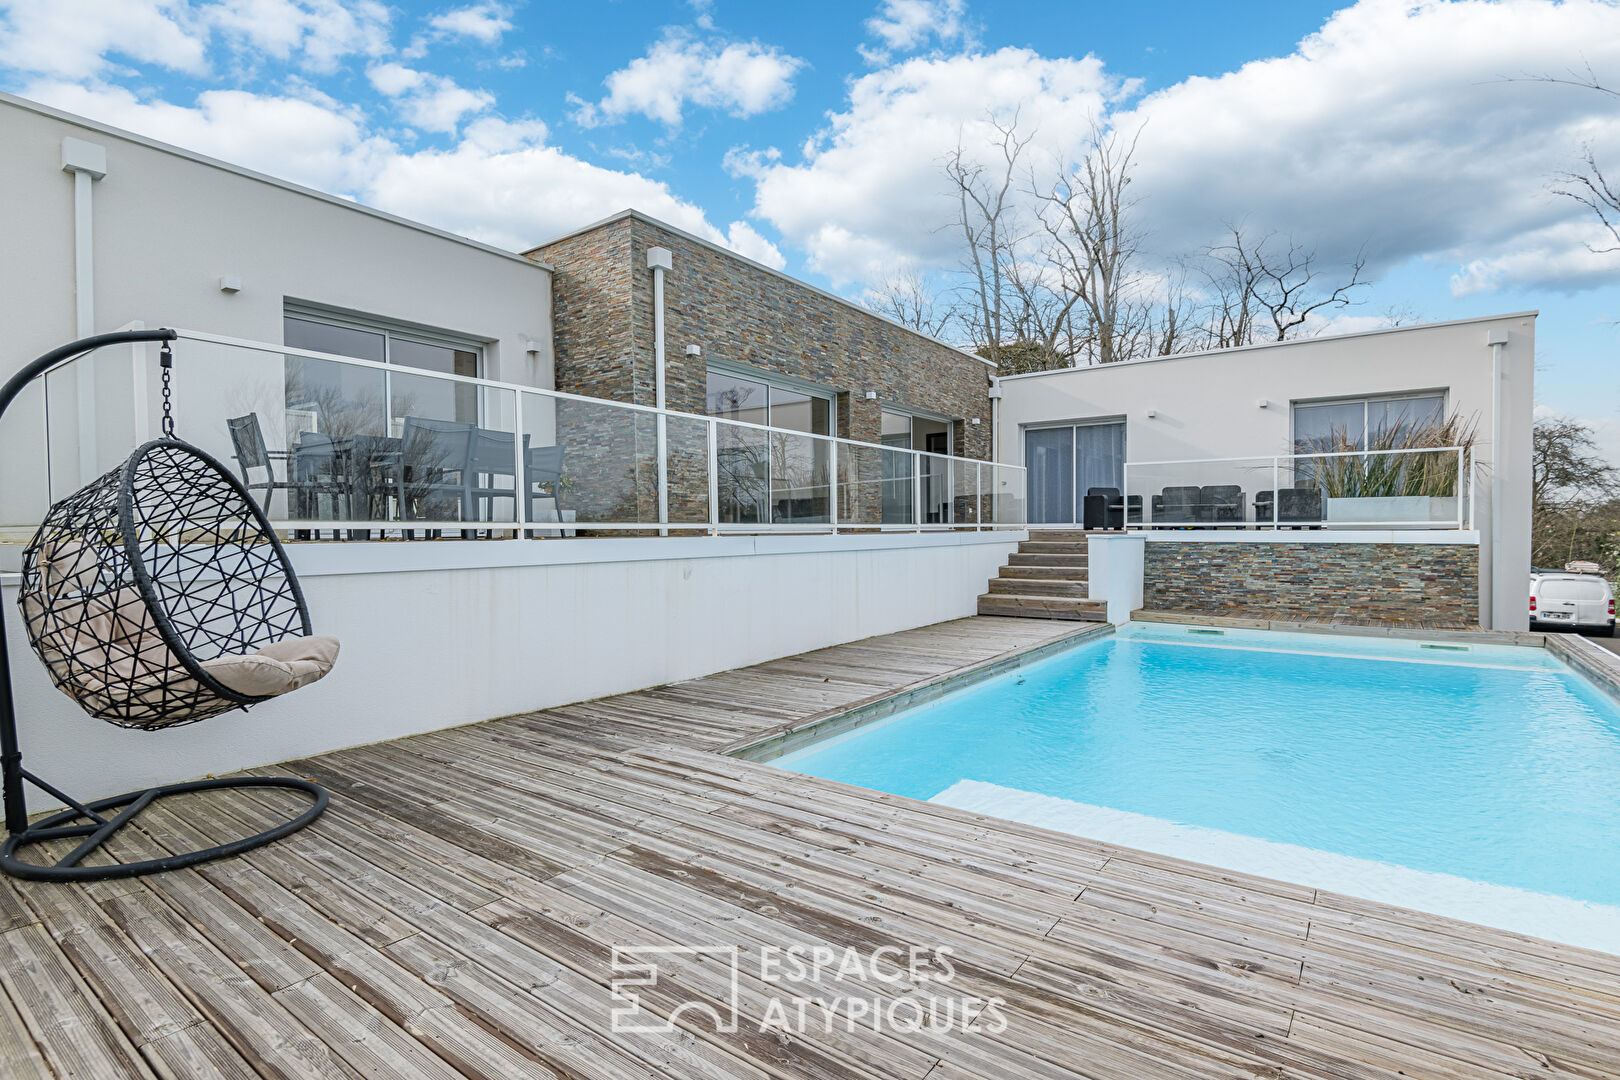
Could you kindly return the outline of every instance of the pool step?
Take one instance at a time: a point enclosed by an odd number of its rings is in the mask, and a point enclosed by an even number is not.
[[[979,596],[977,614],[985,615],[1011,616],[1076,621],[1107,621],[1106,603],[1076,597],[1029,595],[1003,595],[992,592]]]
[[[1086,597],[1088,592],[1088,583],[1085,579],[1032,579],[999,577],[989,581],[989,594],[1001,596],[1012,595]]]

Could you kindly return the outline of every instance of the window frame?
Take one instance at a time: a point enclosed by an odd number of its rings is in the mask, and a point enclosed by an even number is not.
[[[1348,405],[1360,405],[1362,410],[1362,428],[1358,441],[1361,449],[1365,451],[1368,431],[1369,408],[1375,404],[1404,401],[1414,401],[1439,397],[1441,417],[1445,416],[1449,402],[1450,390],[1441,386],[1417,390],[1290,400],[1289,421],[1291,454],[1296,456],[1310,453],[1309,449],[1302,449],[1298,436],[1297,411],[1300,407],[1313,408],[1323,406]]]
[[[710,412],[707,388],[708,379],[711,373],[760,384],[765,387],[765,426],[772,427],[770,392],[772,388],[826,400],[829,431],[824,433],[808,433],[816,436],[839,437],[838,424],[838,407],[839,393],[824,386],[790,376],[769,373],[744,365],[715,361],[706,361],[705,369],[704,415],[728,420],[724,414]]]
[[[475,378],[486,378],[490,340],[455,332],[317,304],[286,299],[283,304],[283,344],[285,344],[285,320],[289,318],[307,322],[378,334],[384,338],[384,363],[407,370],[424,371],[430,370],[396,362],[393,358],[392,341],[398,339],[420,345],[473,353],[477,357]],[[454,372],[435,372],[435,374],[458,374]]]

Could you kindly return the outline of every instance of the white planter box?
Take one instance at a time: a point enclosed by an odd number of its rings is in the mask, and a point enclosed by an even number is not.
[[[1324,502],[1324,515],[1327,522],[1348,524],[1361,523],[1386,528],[1428,529],[1438,525],[1457,524],[1458,500],[1453,497],[1399,496],[1394,497],[1326,498]]]

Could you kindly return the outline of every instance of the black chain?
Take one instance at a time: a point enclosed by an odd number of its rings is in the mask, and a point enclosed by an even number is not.
[[[174,423],[172,413],[172,401],[171,378],[173,363],[172,351],[169,343],[165,342],[160,349],[160,359],[162,383],[162,418],[161,425],[166,438],[174,438]]]

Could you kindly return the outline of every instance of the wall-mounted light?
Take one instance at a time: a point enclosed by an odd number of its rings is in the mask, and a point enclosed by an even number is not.
[[[531,338],[523,338],[521,341],[522,348],[525,353],[531,355],[537,355],[542,352],[542,342]]]
[[[980,426],[981,422],[979,417],[969,418],[968,423],[972,426]]]
[[[242,281],[240,277],[236,275],[222,275],[218,280],[218,286],[220,291],[228,294],[234,294],[242,290]]]
[[[878,396],[876,391],[869,390],[864,393],[864,397],[866,400],[873,401],[877,400]]]
[[[696,344],[688,344],[684,350],[685,355],[693,357],[701,356],[702,352],[701,346]]]
[[[1153,419],[1157,417],[1157,410],[1150,409],[1146,411],[1145,415],[1147,419]]]
[[[1263,409],[1267,409],[1270,403],[1268,399],[1264,398],[1259,398],[1256,402],[1257,407]]]

